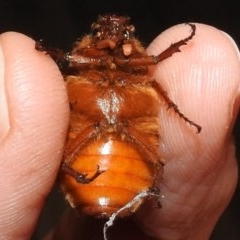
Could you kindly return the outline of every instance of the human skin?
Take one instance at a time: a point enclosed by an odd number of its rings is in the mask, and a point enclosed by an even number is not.
[[[172,240],[203,240],[208,239],[218,219],[229,202],[235,189],[237,180],[237,166],[232,135],[232,129],[239,107],[240,64],[238,50],[230,37],[215,28],[206,25],[196,24],[197,28],[195,37],[185,46],[181,47],[181,53],[176,53],[170,58],[158,64],[152,71],[154,76],[168,93],[170,97],[187,117],[203,127],[201,133],[197,134],[195,128],[187,124],[175,114],[173,110],[166,110],[167,106],[161,101],[160,106],[161,140],[161,152],[165,163],[164,172],[159,185],[161,193],[160,201],[162,205],[161,209],[153,208],[153,202],[147,204],[136,213],[135,220],[141,231],[157,239]],[[69,110],[66,92],[62,77],[56,65],[48,56],[35,50],[33,40],[21,34],[11,32],[0,35],[0,110],[0,214],[0,225],[1,239],[29,239],[35,228],[46,198],[54,183],[60,163],[69,119]],[[148,53],[155,55],[167,48],[171,43],[184,38],[189,34],[189,27],[185,25],[177,25],[161,34],[148,48]]]

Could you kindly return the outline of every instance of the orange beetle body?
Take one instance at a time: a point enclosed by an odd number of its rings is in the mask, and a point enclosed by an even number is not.
[[[66,197],[72,206],[77,206],[81,211],[94,216],[108,217],[134,198],[137,193],[144,190],[148,190],[152,185],[156,171],[153,167],[153,163],[142,161],[141,155],[138,151],[128,144],[118,140],[110,136],[107,138],[95,141],[90,144],[82,151],[80,156],[71,164],[72,168],[80,172],[89,173],[89,175],[93,175],[96,170],[97,164],[101,170],[105,171],[93,181],[88,184],[80,184],[71,176],[67,174],[63,174],[61,177],[61,186],[66,195]],[[131,211],[126,211],[121,216],[128,214]],[[136,208],[139,204],[141,203],[136,203]],[[134,211],[135,207],[130,210]]]
[[[179,48],[193,38],[196,29],[194,24],[189,24],[191,32],[188,37],[173,44],[157,56],[148,56],[142,45],[134,36],[134,27],[129,24],[129,18],[115,15],[104,15],[99,17],[97,22],[92,25],[93,34],[84,37],[75,43],[73,50],[69,53],[65,53],[60,50],[43,47],[42,42],[37,42],[36,47],[39,51],[46,51],[58,64],[65,78],[71,112],[69,130],[62,164],[59,176],[61,187],[70,205],[87,214],[99,217],[109,217],[130,202],[141,192],[154,188],[157,180],[161,177],[163,166],[159,149],[160,128],[159,119],[159,108],[162,100],[168,104],[182,118],[200,131],[201,127],[191,121],[182,114],[157,82],[149,75],[148,66],[156,64],[180,51]],[[122,212],[119,216],[125,216],[136,210],[145,199],[140,199],[128,209]]]

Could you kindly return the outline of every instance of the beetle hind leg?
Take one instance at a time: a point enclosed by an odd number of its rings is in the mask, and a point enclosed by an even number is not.
[[[88,177],[88,174],[84,174],[77,171],[72,168],[65,163],[64,162],[61,166],[61,170],[63,173],[71,175],[78,183],[84,184],[88,184],[94,180],[101,174],[105,171],[101,170],[100,170],[98,165],[97,164],[97,169],[94,174],[90,177]]]
[[[99,175],[103,173],[104,171],[100,169],[98,165],[96,166],[97,168],[95,172],[92,176],[89,177],[88,174],[82,173],[72,168],[70,164],[74,159],[76,155],[76,153],[80,151],[87,144],[95,139],[99,133],[100,129],[96,129],[96,123],[94,126],[92,125],[89,126],[77,136],[74,140],[74,144],[67,144],[64,154],[64,159],[61,165],[61,173],[70,175],[71,176],[79,183],[83,184],[87,184],[91,182],[96,179]]]

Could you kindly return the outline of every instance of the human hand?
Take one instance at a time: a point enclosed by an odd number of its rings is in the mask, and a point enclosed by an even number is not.
[[[166,162],[162,181],[160,185],[162,209],[157,209],[149,204],[140,209],[135,218],[140,230],[158,239],[168,240],[173,239],[208,239],[217,220],[231,198],[237,181],[237,170],[231,133],[232,128],[239,106],[239,102],[235,102],[239,93],[239,57],[236,48],[227,36],[214,28],[204,25],[197,25],[196,36],[185,46],[181,47],[182,52],[175,54],[170,58],[160,63],[155,72],[155,76],[184,114],[203,128],[201,134],[195,134],[195,129],[187,125],[172,110],[166,111],[166,106],[161,105],[162,149],[163,158]],[[4,239],[26,239],[31,236],[43,203],[55,179],[60,162],[68,119],[68,103],[61,76],[53,62],[42,54],[34,51],[34,42],[23,36],[13,33],[8,33],[0,37],[3,51],[5,72],[1,79],[5,84],[0,102],[1,106],[1,133],[0,158],[2,162],[0,169],[0,193],[0,231]],[[164,32],[148,49],[149,53],[156,55],[174,42],[186,36],[186,26],[179,25]],[[118,229],[117,223],[112,229]]]

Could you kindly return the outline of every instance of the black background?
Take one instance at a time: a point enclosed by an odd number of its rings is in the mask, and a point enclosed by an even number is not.
[[[209,24],[221,29],[231,35],[239,46],[240,43],[240,9],[238,1],[209,0],[167,1],[147,1],[143,0],[139,1],[124,0],[120,1],[106,0],[102,1],[98,0],[89,0],[85,1],[75,0],[10,0],[6,1],[0,0],[0,33],[7,31],[17,31],[25,34],[37,40],[41,38],[45,39],[50,44],[66,50],[70,48],[75,39],[88,32],[91,24],[99,14],[108,13],[115,13],[130,16],[137,30],[136,36],[147,46],[160,32],[173,25],[184,22],[199,22]],[[236,240],[240,239],[240,191],[239,184],[235,195],[229,206],[219,221],[212,236],[211,240]],[[38,228],[31,240],[40,239],[41,234],[49,228],[51,224],[54,224],[61,209],[61,202],[55,202],[55,195],[59,195],[58,190],[54,190],[54,197],[50,196],[48,203],[44,211]],[[239,125],[240,119],[238,119],[234,131],[237,147],[237,153],[240,153],[240,129]],[[55,207],[51,208],[53,201]],[[228,60],[226,58],[226,65]]]

